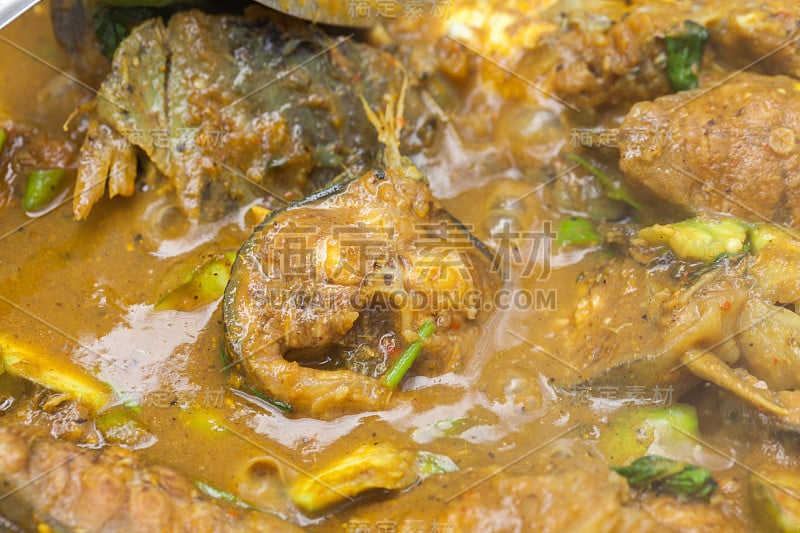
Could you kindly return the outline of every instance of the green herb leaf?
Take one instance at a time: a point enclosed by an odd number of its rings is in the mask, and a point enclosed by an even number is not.
[[[158,15],[158,10],[147,7],[100,7],[95,10],[92,18],[94,30],[102,53],[110,59],[118,46],[125,38],[130,29],[142,22]]]
[[[684,470],[677,474],[668,477],[663,480],[663,487],[666,492],[687,498],[699,499],[707,501],[713,493],[718,487],[717,483],[714,479],[712,474],[709,470],[692,465],[688,465]]]
[[[287,413],[291,413],[295,410],[292,405],[286,402],[272,398],[266,394],[259,391],[252,387],[247,386],[244,390],[239,391],[241,392],[256,397],[274,406]]]
[[[626,478],[632,487],[645,490],[653,490],[674,495],[682,499],[698,499],[707,501],[717,488],[718,484],[709,470],[656,455],[648,455],[637,459],[632,463],[626,466],[614,468],[616,472]]]
[[[222,12],[236,13],[241,12],[248,3],[241,0],[229,0],[225,2],[217,2],[210,0],[85,0],[87,7],[87,13],[91,13],[93,26],[101,51],[106,57],[111,58],[117,47],[133,28],[146,20],[159,16],[166,22],[174,12],[193,7],[201,8],[209,13]]]
[[[705,45],[709,35],[708,30],[702,25],[687,19],[684,23],[685,32],[679,35],[666,37],[667,63],[667,74],[672,90],[676,92],[698,87],[699,83],[697,74],[700,66]]]

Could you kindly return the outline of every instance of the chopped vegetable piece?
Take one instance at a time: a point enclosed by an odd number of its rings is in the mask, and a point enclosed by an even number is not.
[[[471,424],[472,420],[465,417],[463,418],[447,419],[438,421],[418,428],[413,432],[411,436],[414,441],[420,443],[427,443],[437,439],[457,436],[468,428]]]
[[[667,63],[667,74],[671,88],[676,92],[695,88],[699,86],[698,73],[703,53],[709,34],[704,26],[688,19],[684,24],[685,32],[679,35],[666,37]]]
[[[697,415],[694,407],[686,404],[677,404],[661,409],[635,408],[616,415],[602,432],[597,445],[611,465],[624,465],[636,458],[651,453],[667,454],[673,457],[690,455],[694,444],[686,435],[699,435]]]
[[[446,456],[429,452],[422,451],[417,453],[417,460],[416,462],[417,470],[421,478],[425,478],[437,474],[457,472],[459,469],[453,460]]]
[[[207,436],[223,433],[227,431],[224,422],[225,418],[214,410],[197,406],[193,406],[181,411],[179,416],[185,427],[203,434]]]
[[[793,232],[791,236],[785,229],[775,225],[766,223],[754,224],[749,233],[750,241],[750,245],[753,252],[757,253],[766,246],[771,244],[782,248],[788,253],[800,253],[800,246]]]
[[[745,251],[745,246],[748,236],[748,226],[744,223],[732,218],[726,218],[718,221],[698,217],[666,225],[656,225],[642,229],[638,236],[651,245],[667,245],[679,259],[690,261],[700,261],[711,263],[723,254],[735,254]]]
[[[44,206],[52,200],[64,176],[64,169],[50,169],[48,170],[37,170],[33,171],[28,175],[25,190],[23,195],[22,204],[23,208],[27,211],[34,211]]]
[[[0,338],[0,362],[6,372],[25,379],[43,387],[63,394],[68,398],[83,403],[95,412],[100,411],[108,402],[112,396],[111,388],[105,383],[92,376],[83,369],[71,362],[37,352],[31,349],[23,348],[4,338]]]
[[[394,388],[398,385],[421,352],[424,340],[429,338],[435,331],[435,324],[430,320],[426,320],[418,330],[419,339],[412,342],[395,362],[381,380],[384,385]]]
[[[559,245],[586,244],[596,244],[601,242],[601,238],[596,232],[591,222],[585,218],[573,217],[562,220],[559,226],[557,233],[557,242]]]
[[[631,486],[638,489],[653,490],[674,495],[682,499],[698,499],[707,501],[717,488],[718,484],[709,470],[685,463],[654,455],[649,455],[639,458],[627,466],[612,468],[618,473],[627,479]]]
[[[368,444],[355,449],[344,457],[318,472],[312,477],[304,476],[300,478],[289,487],[288,493],[293,502],[303,511],[314,513],[321,511],[368,490],[375,489],[395,490],[408,487],[418,479],[415,467],[416,456],[412,452],[400,450],[389,444]]]
[[[230,277],[231,268],[235,259],[235,252],[230,251],[219,255],[204,263],[182,278],[179,285],[174,289],[168,292],[155,306],[155,310],[168,310],[190,311],[215,301],[221,298]]]
[[[3,149],[7,138],[7,131],[4,129],[0,128],[0,151],[1,153]]]
[[[620,184],[616,183],[612,180],[601,170],[585,158],[573,153],[566,155],[566,158],[579,164],[594,175],[602,185],[606,191],[606,195],[611,199],[623,202],[638,210],[642,210],[642,205],[631,197],[629,193],[624,190]]]
[[[781,533],[795,533],[800,532],[800,477],[796,472],[773,466],[762,466],[756,469],[758,475],[751,476],[750,481],[753,510],[756,519],[765,527],[764,531],[773,531]]]
[[[132,447],[143,447],[154,442],[155,438],[139,421],[135,416],[138,411],[123,404],[111,408],[95,420],[95,427],[102,433],[105,440],[108,444],[125,445]]]

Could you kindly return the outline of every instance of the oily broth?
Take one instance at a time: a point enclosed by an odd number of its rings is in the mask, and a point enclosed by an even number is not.
[[[566,449],[573,442],[595,439],[607,411],[575,403],[557,393],[552,380],[569,379],[569,369],[545,354],[559,349],[556,333],[575,304],[575,279],[601,256],[595,251],[554,251],[549,276],[512,277],[508,289],[556,295],[553,308],[500,310],[493,317],[463,376],[449,375],[431,379],[417,378],[409,384],[419,388],[414,404],[381,412],[346,416],[333,421],[291,419],[269,407],[245,399],[215,396],[226,384],[219,353],[223,334],[220,306],[188,312],[154,312],[152,306],[175,271],[204,254],[237,248],[251,230],[246,207],[219,222],[186,227],[166,248],[153,235],[152,204],[175,202],[164,188],[148,188],[129,198],[103,199],[85,222],[74,222],[69,203],[31,222],[16,203],[0,211],[0,235],[26,224],[3,239],[0,266],[1,295],[17,306],[0,303],[0,332],[10,332],[21,341],[83,365],[112,384],[123,397],[142,405],[141,420],[158,441],[137,453],[221,489],[238,493],[246,500],[322,530],[335,530],[353,516],[398,515],[398,509],[413,510],[414,517],[429,519],[439,512],[443,501],[485,476],[487,465],[504,466],[532,454],[543,445],[557,440]],[[395,440],[411,447],[449,456],[463,473],[432,478],[414,489],[388,499],[369,500],[317,519],[295,515],[287,502],[275,499],[275,492],[247,492],[239,474],[253,458],[264,457],[307,470],[341,456],[367,441]],[[476,138],[464,153],[441,152],[415,158],[422,168],[430,164],[432,186],[449,210],[485,239],[499,208],[484,200],[509,188],[518,196],[513,180],[526,174],[508,158],[498,157],[494,166],[465,173],[459,163],[490,150],[501,154],[506,147]],[[34,121],[56,134],[71,110],[92,95],[83,89],[65,90],[56,102],[32,97],[61,83],[61,75],[15,50],[0,55],[0,106],[15,119]],[[39,5],[2,32],[4,36],[65,69],[69,61],[53,39],[46,7]],[[531,184],[529,198],[510,210],[523,230],[536,231],[561,217],[550,190]],[[750,460],[773,456],[774,448],[746,436],[747,426],[718,426],[703,436],[727,450],[737,446]],[[185,415],[210,410],[229,422],[233,431],[197,432]],[[431,427],[440,421],[469,417],[466,429],[444,438],[431,438]],[[701,417],[701,428],[714,417],[715,392],[693,392]],[[567,134],[569,124],[565,123],[551,135]],[[543,348],[533,351],[520,337]],[[490,175],[482,181],[470,179],[473,174]],[[736,477],[729,471],[720,473],[723,480]],[[524,470],[525,460],[514,466]]]

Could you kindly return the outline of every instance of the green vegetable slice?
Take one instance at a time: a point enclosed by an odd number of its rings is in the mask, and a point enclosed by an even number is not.
[[[666,37],[667,63],[667,75],[672,90],[676,92],[696,88],[699,84],[697,73],[699,69],[704,49],[709,36],[707,29],[702,25],[687,19],[684,23],[685,32],[679,35]]]
[[[599,244],[602,240],[595,230],[593,224],[588,219],[577,217],[570,217],[562,221],[559,226],[557,232],[557,243],[560,245],[586,245]]]
[[[311,476],[303,476],[289,487],[288,494],[297,507],[306,512],[315,513],[352,498],[365,491],[373,489],[395,490],[405,488],[413,484],[418,479],[415,467],[416,456],[411,451],[399,450],[390,444],[376,443],[361,446]]]
[[[381,381],[385,385],[392,388],[396,388],[421,352],[424,340],[428,339],[435,331],[435,324],[430,320],[426,320],[418,330],[419,339],[412,342],[395,362],[383,377]]]
[[[64,176],[64,169],[49,169],[47,170],[37,170],[33,171],[28,175],[25,190],[23,195],[22,204],[23,208],[27,211],[34,211],[44,206],[53,199]]]
[[[132,407],[124,404],[120,404],[109,409],[95,420],[95,428],[101,432],[106,443],[118,445],[125,445],[135,447],[141,447],[153,442],[155,438],[138,419],[137,414],[141,410],[138,406]]]
[[[219,255],[202,264],[183,277],[177,287],[170,291],[154,306],[154,310],[169,310],[190,311],[215,301],[222,297],[229,279],[232,266],[236,256],[235,252],[231,251]]]
[[[112,397],[112,390],[107,384],[99,380],[74,363],[44,354],[31,349],[24,348],[11,341],[0,337],[0,365],[8,373],[25,379],[47,389],[61,393],[70,399],[83,403],[95,412],[100,411],[109,401]]]
[[[733,218],[727,218],[716,220],[698,217],[663,226],[658,224],[640,230],[639,235],[647,244],[655,246],[662,245],[667,245],[678,259],[689,261],[702,261],[706,263],[712,263],[720,258],[748,251],[747,244],[750,230],[747,224]]]
[[[627,466],[612,468],[619,474],[626,478],[632,487],[644,490],[652,490],[673,495],[681,499],[696,499],[708,501],[718,485],[711,472],[704,468],[655,455],[649,455],[639,458]]]
[[[607,427],[603,429],[597,446],[612,465],[624,465],[636,458],[652,453],[664,453],[674,457],[682,457],[695,445],[687,435],[699,436],[697,413],[693,406],[685,404],[677,404],[668,407],[657,409],[639,407],[621,412],[612,417]]]
[[[7,138],[7,131],[4,129],[0,128],[0,151],[1,153],[5,145]]]
[[[420,477],[424,479],[433,475],[456,472],[459,470],[454,461],[447,456],[424,451],[421,451],[417,453],[416,467]]]
[[[576,154],[572,153],[566,156],[567,159],[579,164],[595,176],[604,188],[608,197],[614,200],[620,201],[625,203],[637,210],[641,210],[642,206],[639,202],[632,198],[630,194],[622,188],[620,184],[616,183],[610,178],[603,171],[586,159]]]

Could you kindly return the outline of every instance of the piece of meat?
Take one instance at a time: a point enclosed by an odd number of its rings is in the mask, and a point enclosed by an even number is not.
[[[752,250],[748,251],[743,240],[739,249],[712,256],[705,262],[694,259],[689,263],[670,258],[657,242],[648,239],[648,232],[660,225],[642,230],[629,251],[632,256],[611,258],[583,275],[578,285],[577,304],[569,327],[563,329],[564,344],[554,355],[570,361],[576,370],[564,381],[581,386],[614,388],[634,386],[670,391],[676,399],[703,379],[732,393],[770,417],[774,425],[796,430],[800,425],[795,391],[800,385],[800,360],[795,339],[800,329],[800,317],[793,310],[800,299],[800,277],[797,266],[800,255],[800,243],[775,225],[739,223],[742,228],[749,227]],[[703,244],[708,239],[696,228],[687,227],[686,233],[676,238],[686,244]]]
[[[639,2],[615,0],[510,2],[491,0],[487,2],[461,2],[454,10],[448,25],[448,34],[462,40],[507,68],[502,69],[488,62],[483,62],[482,77],[495,82],[496,91],[509,99],[526,95],[535,100],[552,95],[584,111],[611,106],[628,106],[638,101],[652,99],[672,92],[667,78],[665,37],[684,33],[684,21],[690,20],[709,27],[707,64],[720,57],[731,67],[753,66],[762,72],[800,77],[800,40],[795,40],[800,22],[800,7],[793,0],[774,0],[755,2],[748,0],[659,1]]]
[[[743,528],[725,515],[717,505],[700,502],[681,502],[670,496],[649,498],[632,494],[625,479],[588,454],[569,455],[568,445],[562,445],[561,453],[538,459],[528,473],[500,473],[448,503],[436,520],[447,531],[454,533],[481,532],[578,532],[593,533],[721,531],[742,532]],[[400,528],[400,533],[411,533],[412,528]],[[655,499],[660,505],[650,504]],[[720,529],[724,524],[728,529]]]
[[[634,105],[620,126],[620,167],[631,181],[643,185],[665,200],[692,212],[719,212],[753,220],[766,220],[800,228],[800,148],[797,143],[800,132],[800,81],[787,77],[742,73],[725,83],[683,92]]]
[[[86,213],[102,196],[108,182],[109,198],[117,195],[130,196],[134,192],[137,167],[136,153],[134,147],[109,126],[92,120],[87,131],[87,135],[80,153],[75,190],[81,192],[72,199],[75,212]]]
[[[526,475],[500,475],[465,493],[449,504],[447,509],[437,521],[450,527],[451,531],[459,533],[477,531],[488,533],[536,531],[543,532],[561,532],[566,531],[605,532],[618,531],[618,525],[626,512],[637,515],[638,531],[647,532],[659,531],[657,524],[646,515],[622,506],[630,498],[626,481],[603,465],[594,465],[590,468],[560,464],[547,473]]]
[[[717,21],[710,21],[711,43],[718,55],[732,66],[751,69],[770,74],[784,74],[800,78],[800,4],[794,0],[764,0],[757,2],[724,2],[721,6],[724,10],[724,16]]]
[[[385,372],[400,354],[400,349],[417,338],[416,329],[429,317],[437,323],[437,330],[414,365],[414,374],[431,375],[460,370],[479,334],[494,283],[490,261],[466,230],[446,213],[434,198],[418,170],[408,166],[398,169],[376,170],[341,186],[334,187],[269,216],[240,249],[223,302],[226,337],[230,351],[259,390],[272,397],[291,404],[297,413],[328,419],[349,413],[385,408],[390,399],[405,402],[406,396],[383,385],[375,376]],[[337,351],[362,344],[381,358],[375,365],[364,359],[346,364],[365,373],[337,367]],[[382,340],[390,340],[393,348],[380,354]],[[328,361],[327,368],[314,368],[320,361]]]
[[[732,516],[726,514],[721,510],[721,506],[695,501],[682,502],[671,496],[665,495],[647,495],[637,502],[640,508],[650,514],[659,524],[659,531],[663,531],[715,533],[743,533],[748,530],[743,526],[741,521]]]
[[[299,528],[272,515],[247,510],[219,506],[201,494],[189,481],[167,468],[146,464],[127,450],[111,447],[99,452],[56,441],[48,437],[35,436],[19,427],[0,426],[0,510],[4,499],[22,500],[34,512],[26,519],[32,524],[51,523],[57,532],[65,528],[78,531],[113,533],[155,532],[300,532]]]
[[[306,23],[274,15],[267,19],[207,15],[196,10],[174,14],[166,28],[160,19],[152,19],[137,27],[116,49],[111,73],[101,86],[96,101],[97,120],[111,126],[130,143],[141,148],[176,188],[180,207],[192,218],[215,218],[252,194],[300,199],[348,169],[356,176],[372,164],[378,150],[376,135],[362,108],[361,95],[375,108],[383,108],[384,95],[398,91],[403,75],[395,58],[374,48],[346,39],[334,39]],[[429,127],[417,89],[409,90],[409,125]],[[83,165],[79,183],[94,184],[103,182],[102,165]],[[86,218],[93,202],[76,202],[73,209],[76,218]],[[408,130],[406,148],[420,143],[413,127]],[[83,150],[100,154],[107,153],[87,141]]]
[[[505,31],[508,45],[498,52],[509,56],[501,61],[513,72],[536,84],[540,90],[533,89],[492,65],[484,65],[483,76],[496,81],[501,94],[512,97],[527,93],[538,100],[545,94],[552,94],[583,110],[619,105],[623,105],[669,93],[670,88],[666,73],[664,37],[671,32],[681,32],[684,20],[697,18],[686,3],[655,2],[645,6],[631,6],[629,2],[603,2],[602,11],[589,6],[568,2],[557,3],[534,18],[512,23]],[[477,40],[489,41],[498,31],[492,25],[493,19],[487,15],[486,36]],[[486,51],[486,43],[478,43],[481,50]]]
[[[632,490],[625,478],[615,472],[597,456],[597,450],[592,440],[564,438],[540,451],[527,457],[503,470],[478,468],[470,473],[451,474],[434,496],[425,498],[424,502],[396,500],[364,508],[345,525],[353,529],[359,524],[388,522],[397,524],[398,533],[421,532],[420,523],[427,523],[431,531],[446,531],[450,533],[533,532],[637,533],[650,532],[685,533],[703,531],[722,531],[719,526],[728,524],[728,531],[739,533],[744,531],[738,516],[731,514],[732,495],[719,492],[709,501],[683,501],[671,495],[659,495],[651,491]]]

